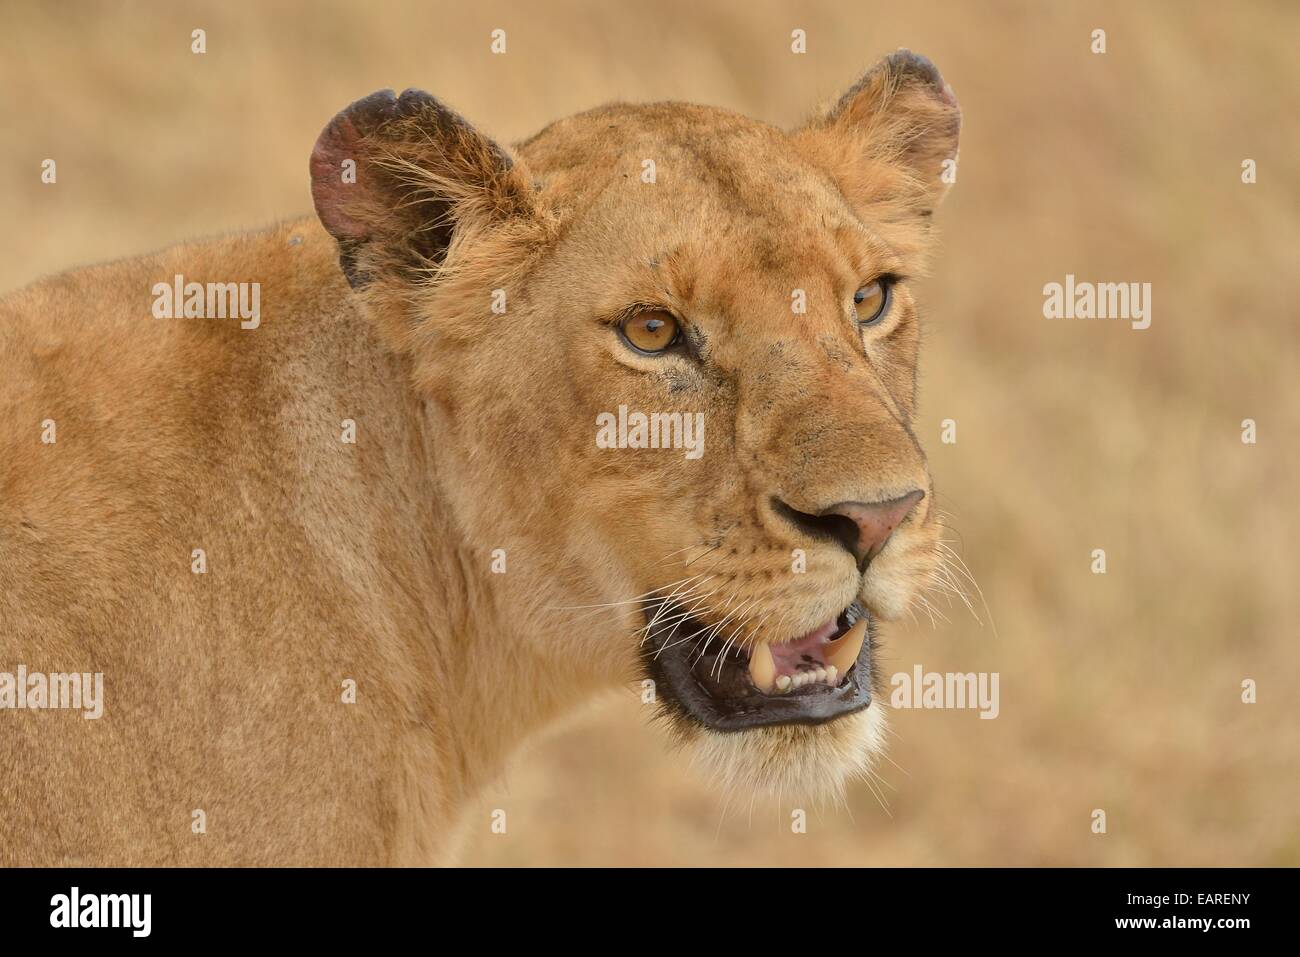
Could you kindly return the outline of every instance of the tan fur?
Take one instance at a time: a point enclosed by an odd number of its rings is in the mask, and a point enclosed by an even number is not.
[[[732,640],[798,636],[860,596],[880,618],[902,613],[934,567],[937,532],[930,494],[861,580],[846,552],[805,538],[767,507],[774,494],[800,510],[930,488],[923,454],[911,432],[919,329],[907,282],[884,326],[859,335],[845,305],[861,281],[887,271],[916,276],[929,243],[927,217],[940,196],[938,159],[956,154],[956,103],[922,60],[897,55],[806,128],[790,133],[720,110],[677,104],[610,106],[558,122],[507,154],[465,128],[452,141],[410,125],[407,138],[366,134],[374,165],[410,202],[339,207],[328,234],[315,219],[55,276],[0,301],[0,668],[105,673],[104,718],[66,711],[0,713],[0,864],[417,864],[447,861],[465,809],[523,739],[595,695],[640,675],[641,606],[628,600],[708,573],[707,619],[741,607]],[[723,734],[677,729],[731,786],[826,791],[863,768],[879,744],[880,707],[825,725]],[[594,444],[596,414],[619,407],[705,412],[706,455],[692,463],[677,450],[605,451]],[[199,281],[261,281],[262,325],[150,317],[150,287],[178,272]],[[634,302],[671,306],[706,336],[708,364],[630,354],[605,320]],[[442,261],[419,261],[429,208],[456,228]],[[352,291],[337,265],[339,233],[354,236],[366,282]],[[792,549],[807,549],[808,573],[789,575]],[[793,288],[808,290],[808,314],[790,315]],[[344,418],[357,420],[357,444],[338,441]],[[657,184],[641,183],[642,158],[656,160]],[[493,549],[506,550],[508,573],[490,573]],[[340,703],[344,679],[357,681],[357,704]],[[496,288],[509,293],[505,316],[489,309]],[[194,548],[207,553],[208,573],[190,571]],[[39,442],[45,419],[57,422],[57,443]],[[206,812],[207,834],[191,832],[193,810]]]

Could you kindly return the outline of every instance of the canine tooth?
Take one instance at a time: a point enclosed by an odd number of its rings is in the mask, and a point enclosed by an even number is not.
[[[838,684],[838,679],[839,675],[838,670],[835,665],[829,665],[826,669],[826,683],[832,687],[836,687]]]
[[[856,660],[860,652],[866,636],[867,628],[867,618],[860,619],[840,638],[825,644],[822,649],[825,661],[836,668],[838,673],[846,673]]]
[[[790,675],[781,675],[776,680],[776,688],[780,691],[784,692],[790,689],[792,682]]]
[[[775,685],[776,666],[770,649],[766,643],[762,643],[755,646],[750,654],[749,669],[751,679],[756,687],[765,693],[769,693]]]

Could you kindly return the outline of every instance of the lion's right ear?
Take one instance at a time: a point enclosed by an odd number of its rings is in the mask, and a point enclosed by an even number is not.
[[[419,90],[407,90],[398,97],[389,89],[361,99],[339,113],[320,134],[310,159],[312,196],[320,220],[339,245],[341,271],[357,290],[383,277],[410,283],[428,277],[444,262],[453,243],[468,230],[529,213],[533,199],[527,177],[508,153],[435,98]]]

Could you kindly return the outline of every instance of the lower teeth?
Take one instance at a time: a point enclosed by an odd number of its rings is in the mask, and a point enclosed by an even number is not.
[[[838,670],[835,666],[831,666],[803,672],[793,675],[780,675],[775,682],[775,692],[784,693],[816,683],[824,684],[833,688],[838,686],[840,677]]]

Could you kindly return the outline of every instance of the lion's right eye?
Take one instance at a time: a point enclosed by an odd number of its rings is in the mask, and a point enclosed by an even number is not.
[[[662,353],[678,342],[680,335],[680,326],[675,316],[663,310],[644,310],[625,318],[618,326],[621,335],[630,346],[640,352],[650,354]]]

